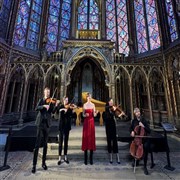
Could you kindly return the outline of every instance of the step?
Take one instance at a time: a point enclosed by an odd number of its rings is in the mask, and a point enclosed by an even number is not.
[[[79,150],[74,150],[70,149],[72,150],[68,150],[68,157],[70,160],[73,159],[81,159],[81,161],[84,157],[84,153],[81,149]],[[103,150],[98,150],[94,151],[93,155],[95,160],[96,159],[104,160],[106,161],[109,157],[108,151],[105,149]],[[49,159],[57,159],[59,158],[58,151],[59,150],[49,150],[48,149],[46,158]],[[129,150],[119,150],[119,153],[120,159],[124,158],[128,156],[129,156]],[[39,157],[42,158],[42,147],[39,152]]]
[[[68,146],[69,149],[74,149],[72,150],[77,149],[81,149],[82,143],[81,141],[69,141]],[[99,149],[106,149],[107,147],[107,142],[105,141],[96,141],[96,148]],[[128,148],[129,147],[129,143],[123,142],[118,142],[118,146],[119,150],[123,150]],[[48,149],[51,150],[58,150],[59,144],[57,143],[48,143]]]

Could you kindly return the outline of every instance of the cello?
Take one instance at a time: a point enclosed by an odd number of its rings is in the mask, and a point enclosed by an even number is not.
[[[131,144],[130,147],[130,153],[135,159],[134,173],[135,173],[136,163],[136,161],[142,158],[144,152],[143,145],[142,141],[143,137],[147,137],[145,136],[145,132],[144,127],[143,127],[139,125],[137,125],[134,130],[135,134],[134,139]]]

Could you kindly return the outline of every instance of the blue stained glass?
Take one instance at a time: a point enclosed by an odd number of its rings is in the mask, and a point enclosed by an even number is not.
[[[128,39],[129,39],[128,31],[127,12],[126,0],[116,0],[116,8],[115,5],[115,1],[113,0],[107,0],[106,3],[106,33],[107,39],[117,42],[118,46],[119,47],[116,47],[120,53],[125,53],[123,54],[128,55],[129,53]]]
[[[71,8],[71,0],[67,1],[63,1],[62,6],[62,10],[61,17],[62,17],[60,25],[60,39],[67,39],[69,36],[70,28]],[[62,41],[60,41],[59,46],[60,48],[62,45]]]
[[[99,9],[97,4],[95,0],[83,0],[82,2],[81,0],[80,6],[78,8],[78,29],[87,29],[89,25],[89,29],[94,29],[98,30],[99,28]],[[89,15],[88,12],[88,5],[89,3],[89,7],[90,11],[89,9]]]
[[[27,47],[34,50],[37,50],[39,37],[40,27],[41,16],[42,10],[42,1],[40,0],[34,0],[33,2],[32,9],[34,10],[31,14],[30,23],[29,27],[28,36]]]
[[[142,0],[137,1],[137,0],[134,1],[135,16],[136,26],[137,36],[138,48],[138,52],[141,53],[142,53],[148,50],[147,37],[145,21],[144,9]]]
[[[61,8],[60,4],[60,0],[52,0],[51,2],[50,0],[49,13],[48,23],[47,30],[47,46],[46,44],[47,51],[52,52],[52,51],[56,51],[57,49],[57,42],[59,31],[58,33],[59,20],[60,6]]]
[[[28,30],[28,24],[30,11],[31,1],[27,0],[28,1],[24,0],[21,0],[19,6],[17,18],[15,29],[14,38],[14,42],[15,44],[23,47],[25,46],[27,30]]]
[[[20,46],[29,48],[33,50],[37,50],[38,46],[39,34],[40,30],[40,26],[42,10],[42,0],[20,0],[19,5],[18,13],[15,28],[14,39],[14,43]]]
[[[129,53],[128,38],[129,40],[128,30],[127,13],[126,0],[117,0],[117,20],[118,34],[118,38],[119,52],[128,55]]]
[[[106,3],[106,27],[107,39],[111,40],[115,42],[116,42],[116,20],[115,16],[116,18],[115,13],[116,15],[115,10],[115,2],[112,0],[107,0]]]
[[[78,8],[78,29],[87,29],[87,27],[88,19],[87,21],[88,15],[88,4],[87,0],[83,0],[82,2],[81,0],[80,6]]]
[[[149,36],[150,46],[150,50],[156,49],[156,48],[160,47],[160,40],[159,29],[157,20],[157,16],[155,2],[154,0],[145,0],[146,8],[147,24]]]
[[[71,1],[67,0],[52,0],[51,2],[50,0],[49,13],[47,31],[47,37],[48,39],[46,47],[49,52],[56,51],[62,44],[62,39],[67,39],[69,36],[70,25],[71,11]]]
[[[177,28],[176,19],[175,21],[174,11],[173,7],[172,0],[167,0],[165,1],[166,5],[166,9],[168,17],[168,21],[170,32],[171,40],[172,42],[176,40],[178,37]]]

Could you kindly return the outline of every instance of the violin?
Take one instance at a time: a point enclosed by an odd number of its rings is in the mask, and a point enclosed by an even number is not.
[[[65,105],[66,110],[67,109],[71,108],[69,109],[74,109],[78,107],[74,104],[70,104],[72,103]]]
[[[120,106],[111,106],[110,109],[112,111],[116,113],[114,114],[118,117],[122,117],[121,116],[127,117],[123,112],[123,111]],[[123,113],[123,114],[122,115],[122,113]]]
[[[142,158],[144,150],[143,149],[143,145],[142,140],[144,136],[145,138],[145,131],[144,127],[137,125],[139,126],[136,126],[134,130],[135,134],[135,137],[130,146],[130,154],[136,159],[134,160],[138,160]]]
[[[55,104],[56,104],[57,100],[54,98],[48,98],[44,101],[48,104],[52,104],[50,103]]]

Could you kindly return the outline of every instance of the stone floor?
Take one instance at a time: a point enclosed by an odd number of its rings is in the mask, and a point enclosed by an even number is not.
[[[25,151],[9,152],[7,164],[10,166],[10,169],[0,172],[0,179],[3,180],[37,180],[56,180],[60,179],[65,180],[93,180],[98,179],[102,180],[119,179],[129,179],[136,180],[143,179],[152,180],[167,179],[176,180],[180,179],[180,138],[175,138],[172,134],[169,138],[169,144],[171,151],[170,156],[171,164],[175,169],[174,171],[170,171],[164,168],[167,163],[166,157],[166,153],[154,153],[154,159],[156,166],[152,169],[150,169],[150,161],[148,161],[149,176],[144,175],[143,170],[143,162],[140,162],[140,166],[137,167],[135,174],[131,165],[131,161],[126,157],[121,156],[121,164],[117,164],[114,156],[114,163],[112,164],[109,163],[108,157],[103,159],[94,159],[94,165],[84,165],[82,160],[74,157],[69,157],[70,164],[62,163],[59,167],[57,164],[57,160],[47,160],[48,170],[46,171],[41,168],[41,160],[39,157],[37,167],[37,172],[34,174],[31,173],[33,153],[31,152]],[[4,156],[4,152],[1,147],[0,154],[0,166],[4,165],[3,164]],[[124,153],[125,149],[118,152],[120,153]]]

